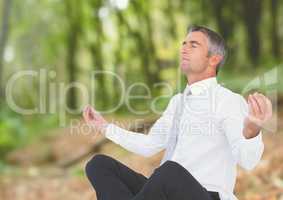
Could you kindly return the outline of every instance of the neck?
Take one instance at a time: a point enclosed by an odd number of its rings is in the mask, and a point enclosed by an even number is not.
[[[193,84],[194,83],[208,78],[215,77],[217,76],[214,74],[188,74],[187,77],[187,81],[189,85]]]

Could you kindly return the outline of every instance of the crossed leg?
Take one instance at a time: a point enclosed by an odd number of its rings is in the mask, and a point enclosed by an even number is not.
[[[167,161],[162,165],[160,167],[156,168],[152,175],[148,178],[132,170],[120,162],[108,156],[100,154],[93,157],[86,165],[86,174],[96,192],[98,200],[212,200],[207,190],[203,187],[200,184],[188,171],[179,164],[173,161]]]

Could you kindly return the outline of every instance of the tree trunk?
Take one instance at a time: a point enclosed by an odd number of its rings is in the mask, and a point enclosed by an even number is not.
[[[172,0],[167,0],[165,11],[166,14],[168,18],[168,22],[169,32],[171,36],[173,39],[177,39],[177,34],[176,29],[177,31],[176,26],[177,28],[176,22],[174,16],[174,10],[175,12],[174,6]],[[172,10],[173,8],[173,12]]]
[[[142,66],[141,71],[142,69],[143,74],[148,85],[150,88],[153,84],[153,82],[150,70],[149,55],[147,51],[146,43],[143,38],[141,31],[137,31],[133,29],[127,21],[124,16],[121,12],[117,12],[117,16],[119,19],[120,23],[122,23],[127,27],[130,37],[134,39],[137,44],[137,48],[139,53],[140,53],[140,57]],[[139,10],[138,12],[140,12]]]
[[[5,49],[8,39],[9,33],[9,29],[10,25],[9,23],[12,0],[3,0],[2,11],[2,25],[0,35],[0,102],[3,100],[4,96],[3,78],[4,62],[4,55]]]
[[[76,57],[79,44],[79,38],[81,30],[80,21],[81,16],[81,12],[79,4],[80,3],[75,0],[66,0],[65,2],[69,28],[67,38],[67,51],[66,64],[67,68],[66,68],[68,75],[69,80],[69,84],[75,83],[77,79],[78,68],[76,60]],[[67,104],[68,102],[68,107],[72,109],[76,109],[77,107],[77,103],[76,88],[73,87],[72,86],[68,92],[68,97]]]
[[[226,41],[228,41],[232,35],[232,34],[234,30],[234,17],[233,19],[234,13],[234,7],[233,2],[224,0],[214,0],[212,4],[213,14],[214,14],[218,29],[225,40]],[[229,16],[225,16],[224,11],[225,13],[225,9],[228,14],[229,13],[231,14]],[[228,13],[227,10],[229,11]]]
[[[127,39],[127,35],[125,34],[125,30],[126,26],[123,23],[123,22],[119,16],[121,14],[122,14],[120,10],[116,9],[116,11],[115,11],[117,19],[118,35],[119,40],[118,41],[118,46],[115,50],[115,61],[114,66],[115,74],[117,75],[123,79],[124,77],[124,71],[126,67],[127,66],[123,66],[123,62],[126,65],[125,61],[123,59],[123,51],[125,50],[124,45]],[[114,77],[113,86],[114,90],[112,91],[114,92],[113,97],[113,102],[111,103],[116,103],[120,97],[120,93],[118,89],[114,89],[120,84],[119,81],[115,78]]]
[[[262,0],[242,0],[243,10],[243,19],[246,30],[247,36],[248,48],[248,52],[252,63],[256,65],[258,63],[260,55],[260,39],[259,26],[261,21],[262,7]]]
[[[145,79],[147,80],[147,84],[149,88],[153,89],[154,83],[159,82],[160,78],[159,77],[160,70],[158,70],[159,68],[159,64],[157,60],[156,53],[155,45],[153,41],[153,34],[150,16],[149,14],[150,10],[149,8],[143,8],[147,6],[143,5],[143,4],[147,4],[149,2],[133,1],[132,2],[133,9],[137,15],[138,19],[145,32],[142,32],[142,28],[138,31],[132,31],[135,38],[138,44],[138,48],[141,53],[141,57],[142,69],[144,73]]]
[[[101,0],[98,0],[94,1],[90,1],[91,3],[91,8],[92,6],[94,15],[92,21],[92,28],[95,33],[95,41],[90,44],[90,49],[92,54],[93,66],[95,70],[103,72],[102,71],[104,70],[103,63],[104,65],[103,58],[103,53],[102,55],[103,49],[103,34],[104,36],[102,25],[101,19],[100,19],[98,14],[100,9],[102,5],[102,1]],[[101,103],[101,108],[106,108],[109,103],[109,98],[107,89],[106,84],[105,76],[102,72],[102,74],[98,74],[95,78],[97,81],[99,88],[95,93],[95,97],[97,97],[95,100],[96,102]]]
[[[271,17],[272,15],[271,24],[271,29],[272,47],[272,51],[274,58],[279,59],[280,55],[280,43],[278,33],[278,0],[272,0],[270,1],[271,5]]]

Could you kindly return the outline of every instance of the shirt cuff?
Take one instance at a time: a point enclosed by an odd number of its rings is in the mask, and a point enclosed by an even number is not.
[[[262,139],[262,129],[257,136],[249,139],[247,139],[244,137],[243,136],[242,143],[245,147],[247,150],[252,151],[255,153],[261,152],[259,150],[263,148],[264,145]]]

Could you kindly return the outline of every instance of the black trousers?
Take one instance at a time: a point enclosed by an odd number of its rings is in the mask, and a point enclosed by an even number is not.
[[[89,180],[96,192],[97,198],[99,200],[220,200],[217,192],[208,191],[203,187],[200,184],[184,167],[173,161],[167,161],[154,170],[153,174],[148,178],[132,170],[120,162],[108,156],[101,154],[97,154],[86,164],[86,174]]]

